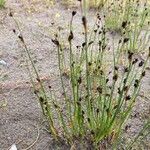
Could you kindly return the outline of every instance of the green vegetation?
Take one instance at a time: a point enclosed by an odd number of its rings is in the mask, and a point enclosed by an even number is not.
[[[0,0],[0,8],[3,8],[5,4],[5,0]]]
[[[86,1],[90,7],[95,7],[100,8],[108,1],[106,0],[86,0]],[[78,1],[70,0],[62,0],[62,3],[68,5],[72,5],[72,6],[76,4],[77,2]]]
[[[37,96],[43,112],[49,124],[49,130],[56,140],[63,139],[70,145],[74,145],[76,140],[82,144],[92,145],[92,149],[98,149],[103,146],[107,149],[118,149],[120,146],[120,138],[126,122],[129,117],[138,95],[142,82],[142,80],[145,75],[145,69],[150,57],[150,48],[147,47],[148,40],[142,43],[140,49],[144,50],[146,54],[141,60],[136,56],[137,48],[139,48],[138,43],[144,22],[149,12],[145,8],[141,13],[140,18],[131,22],[130,15],[131,13],[130,6],[127,2],[123,8],[124,12],[120,15],[119,14],[120,19],[117,19],[118,14],[115,12],[116,17],[106,16],[104,24],[99,13],[97,17],[93,30],[89,34],[88,31],[86,5],[86,0],[81,4],[83,13],[82,18],[82,27],[84,31],[84,37],[83,42],[75,46],[73,44],[74,36],[73,23],[76,12],[72,11],[72,17],[70,23],[70,30],[68,38],[66,40],[69,44],[69,58],[65,58],[65,50],[61,44],[61,33],[58,33],[52,40],[53,44],[56,46],[58,55],[58,62],[61,86],[61,96],[59,99],[55,94],[55,90],[50,84],[49,87],[44,87],[34,63],[31,57],[30,52],[25,42],[22,33],[18,36],[24,47],[38,82],[41,88],[37,91],[35,87],[33,76],[29,68],[31,80],[34,88],[34,92]],[[123,34],[117,43],[114,41],[109,45],[107,34],[107,28],[112,28],[112,26],[120,29]],[[124,145],[125,149],[131,149],[131,147],[139,137],[138,135],[135,140],[133,140],[129,146]],[[149,122],[148,122],[142,131],[149,128]],[[69,65],[65,62],[69,61]],[[21,32],[18,25],[19,32]],[[145,35],[149,34],[147,31]]]
[[[138,1],[132,0],[134,1],[126,0],[119,0],[118,2],[114,2],[110,3],[110,1],[107,1],[107,2],[104,9],[104,13],[106,17],[105,18],[106,27],[111,30],[119,30],[121,31],[122,22],[125,21],[127,21],[131,23],[131,26],[137,26],[138,29],[139,25],[141,29],[142,27],[146,21],[146,19],[143,15],[143,14],[148,12],[149,10],[148,5],[149,4],[143,1]],[[148,19],[148,15],[147,13],[147,17]]]
[[[104,6],[104,4],[108,1],[106,0],[89,0],[88,2],[90,7],[95,7],[100,8]]]

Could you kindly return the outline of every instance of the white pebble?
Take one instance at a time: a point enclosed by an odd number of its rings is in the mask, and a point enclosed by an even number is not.
[[[17,148],[15,144],[13,144],[9,150],[17,150]]]

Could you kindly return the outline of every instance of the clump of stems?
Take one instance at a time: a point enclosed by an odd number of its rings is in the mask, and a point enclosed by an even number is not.
[[[71,145],[77,140],[90,141],[95,149],[99,149],[101,144],[106,148],[118,146],[118,140],[125,123],[129,116],[136,100],[141,86],[141,82],[145,74],[146,65],[150,57],[150,51],[145,59],[139,60],[141,59],[135,57],[135,53],[130,49],[134,48],[129,46],[124,55],[121,51],[130,40],[128,37],[123,37],[119,42],[116,49],[113,45],[111,49],[112,59],[109,69],[105,67],[107,52],[110,50],[107,39],[107,31],[105,25],[103,25],[99,14],[97,15],[96,24],[91,34],[88,33],[88,22],[86,8],[86,1],[84,0],[80,1],[82,8],[83,15],[82,18],[82,24],[84,32],[84,42],[74,48],[73,42],[74,38],[73,21],[77,12],[73,11],[70,23],[70,32],[67,40],[69,44],[69,66],[63,66],[65,60],[63,47],[62,46],[58,35],[56,35],[52,41],[57,47],[58,61],[60,80],[62,89],[62,93],[61,101],[55,97],[51,86],[49,86],[50,96],[49,96],[44,87],[26,44],[18,24],[12,14],[10,15],[15,21],[20,32],[18,37],[23,45],[36,76],[36,79],[40,86],[40,88],[37,92],[31,73],[31,80],[34,88],[34,92],[37,96],[44,114],[47,118],[49,125],[49,130],[56,140],[63,138]],[[64,71],[65,67],[69,67],[69,75],[68,86],[66,86],[66,82],[64,79]],[[120,63],[121,57],[125,57],[124,64]],[[126,25],[125,22],[121,24],[125,29]],[[65,104],[62,107],[62,99]],[[137,41],[137,35],[134,40]],[[76,51],[78,51],[78,55],[76,55]]]
[[[0,8],[3,8],[5,5],[5,0],[0,0]]]

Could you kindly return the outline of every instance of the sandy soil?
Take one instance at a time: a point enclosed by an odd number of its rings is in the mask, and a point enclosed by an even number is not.
[[[53,141],[49,133],[45,129],[46,125],[42,126],[43,122],[41,110],[37,100],[33,93],[30,83],[28,72],[26,68],[25,54],[23,49],[16,36],[11,30],[16,28],[14,21],[8,14],[10,9],[14,14],[14,16],[19,23],[26,42],[30,50],[35,63],[40,73],[41,78],[49,84],[59,90],[58,76],[57,55],[56,50],[51,41],[51,39],[54,35],[55,32],[58,27],[64,29],[60,32],[64,33],[68,32],[68,25],[72,10],[58,4],[54,6],[46,4],[45,2],[37,1],[32,2],[24,0],[8,0],[6,4],[6,8],[0,11],[0,60],[3,60],[8,64],[4,66],[0,64],[0,150],[6,150],[15,142],[19,150],[27,149],[36,139],[39,133],[39,137],[34,146],[29,149],[34,150],[41,150],[70,149],[65,144],[57,143]],[[143,86],[130,122],[131,127],[127,130],[127,137],[135,136],[141,128],[144,122],[150,115],[150,97],[149,93],[150,89],[150,70],[147,70],[147,74],[143,82]],[[79,8],[72,8],[77,9],[78,13],[75,19],[75,23],[74,27],[76,30],[78,26],[81,26],[81,20]],[[91,11],[89,15],[90,22],[90,24],[94,23],[93,17],[95,12]],[[145,139],[144,144],[146,150],[150,149],[149,144]],[[78,43],[82,38],[82,36],[76,36],[80,38],[75,38],[75,42]],[[77,30],[76,35],[81,35],[82,30]],[[64,46],[68,44],[64,39]]]

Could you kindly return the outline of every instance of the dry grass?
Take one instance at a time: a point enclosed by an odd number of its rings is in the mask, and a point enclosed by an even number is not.
[[[86,0],[89,6],[92,7],[100,7],[108,0]],[[77,2],[73,0],[62,0],[62,3],[69,6],[72,6],[76,5]]]

